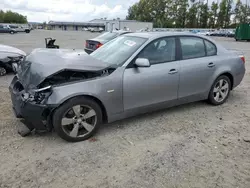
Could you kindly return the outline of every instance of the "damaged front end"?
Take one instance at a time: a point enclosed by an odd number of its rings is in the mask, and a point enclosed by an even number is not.
[[[9,88],[13,105],[14,112],[17,118],[22,118],[24,123],[30,130],[45,131],[51,131],[52,127],[52,117],[53,111],[61,104],[54,104],[52,105],[46,103],[53,92],[53,88],[63,86],[61,85],[73,84],[77,82],[81,82],[99,78],[110,75],[115,69],[108,66],[103,63],[91,58],[87,55],[79,55],[80,53],[69,54],[69,52],[61,53],[61,51],[54,51],[54,54],[46,53],[41,56],[41,52],[33,53],[26,58],[24,62],[17,67],[17,73],[11,83]]]
[[[16,75],[12,81],[9,88],[11,95],[12,102],[13,106],[13,111],[17,118],[21,118],[23,123],[31,130],[35,129],[39,131],[50,131],[52,127],[51,122],[49,118],[52,111],[55,107],[46,105],[46,101],[51,93],[52,92],[52,88],[51,87],[47,87],[43,89],[31,90],[26,91],[22,84],[21,83],[18,79]]]

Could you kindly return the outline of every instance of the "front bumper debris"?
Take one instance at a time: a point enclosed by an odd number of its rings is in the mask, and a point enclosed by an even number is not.
[[[13,108],[14,113],[17,118],[22,118],[22,123],[23,123],[31,130],[36,129],[34,130],[41,131],[50,131],[52,127],[50,119],[50,116],[53,108],[46,105],[36,104],[32,102],[30,102],[24,99],[23,89],[21,88],[21,84],[16,76],[15,76],[12,81],[9,87],[9,91],[10,91]]]

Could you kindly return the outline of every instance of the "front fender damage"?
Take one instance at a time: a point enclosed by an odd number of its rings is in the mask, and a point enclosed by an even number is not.
[[[111,74],[115,69],[113,68],[107,68],[107,69],[100,71],[82,71],[68,70],[64,70],[52,75],[47,78],[40,84],[36,87],[32,89],[25,88],[17,79],[17,82],[14,88],[15,91],[18,91],[19,97],[21,99],[24,106],[31,106],[37,109],[37,108],[41,109],[39,112],[42,121],[47,130],[51,130],[53,126],[52,125],[52,115],[54,111],[60,104],[52,105],[48,105],[47,102],[48,99],[53,92],[53,87],[58,87],[62,85],[65,85],[77,82],[82,82],[94,79],[99,79],[105,76],[107,76]]]

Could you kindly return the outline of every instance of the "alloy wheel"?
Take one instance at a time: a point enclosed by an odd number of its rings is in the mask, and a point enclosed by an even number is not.
[[[61,125],[64,132],[69,136],[75,138],[79,137],[83,137],[92,132],[95,127],[97,123],[97,115],[94,109],[86,105],[76,105],[69,109],[64,115],[61,121]]]
[[[213,91],[214,100],[217,102],[221,102],[227,98],[229,91],[229,85],[228,81],[224,79],[220,79],[215,85]]]

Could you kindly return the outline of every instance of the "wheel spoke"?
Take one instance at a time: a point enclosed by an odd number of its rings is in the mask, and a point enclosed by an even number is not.
[[[219,86],[222,87],[223,85],[223,81],[225,81],[221,79],[219,82]]]
[[[225,85],[220,88],[223,90],[225,90],[229,88],[229,84],[227,82],[224,84]]]
[[[213,91],[215,93],[217,93],[219,90],[218,86],[217,88],[216,86]]]
[[[73,119],[72,118],[68,118],[64,117],[61,122],[62,126],[64,126],[68,125],[73,124]]]
[[[79,126],[78,124],[75,124],[74,127],[70,133],[70,136],[73,137],[77,137],[78,136]]]
[[[215,98],[214,98],[218,103],[219,99],[220,93],[218,92],[217,91]]]
[[[90,132],[94,129],[94,125],[93,127],[92,125],[85,122],[82,122],[82,126],[89,132]]]
[[[220,91],[220,94],[223,100],[226,96],[226,94],[224,92]]]
[[[85,120],[86,119],[91,118],[91,117],[96,116],[96,112],[92,109],[91,109],[85,114],[84,115]]]
[[[81,109],[80,105],[76,105],[78,106],[75,106],[72,108],[77,118],[81,117],[80,116],[80,107]]]

